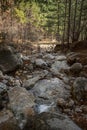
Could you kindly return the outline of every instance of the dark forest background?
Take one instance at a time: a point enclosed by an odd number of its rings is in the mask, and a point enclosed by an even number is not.
[[[13,42],[33,42],[37,41],[48,40],[61,43],[63,44],[68,43],[68,45],[73,42],[87,39],[87,0],[0,0],[0,38],[1,42],[3,40]]]

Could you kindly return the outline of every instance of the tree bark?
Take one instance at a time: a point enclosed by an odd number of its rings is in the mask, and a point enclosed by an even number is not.
[[[68,48],[69,48],[70,44],[69,46],[70,40],[70,32],[71,26],[70,28],[71,20],[71,0],[69,0],[69,1],[68,14],[68,29],[67,36]]]
[[[62,43],[64,47],[65,34],[66,28],[66,18],[67,6],[67,0],[65,0],[65,14],[64,25],[63,38]]]
[[[76,41],[75,40],[75,36],[76,28],[75,29],[76,25],[76,20],[77,8],[77,0],[76,0],[75,5],[75,6],[74,18],[73,31],[72,42]]]
[[[78,26],[76,37],[76,41],[78,41],[81,31],[80,32],[81,26],[82,14],[83,8],[84,0],[81,1],[80,13],[79,17]]]
[[[59,40],[59,1],[57,1],[57,37],[56,38],[58,42]]]

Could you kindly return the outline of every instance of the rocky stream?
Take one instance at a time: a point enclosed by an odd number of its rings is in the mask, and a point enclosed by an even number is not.
[[[85,57],[82,57],[85,62],[81,62],[81,55],[79,52],[75,52],[61,53],[61,51],[53,52],[54,46],[47,46],[46,48],[41,46],[34,48],[28,45],[10,45],[8,46],[2,46],[0,49],[0,130],[87,130],[87,62],[86,64],[87,58],[87,53],[84,53]]]

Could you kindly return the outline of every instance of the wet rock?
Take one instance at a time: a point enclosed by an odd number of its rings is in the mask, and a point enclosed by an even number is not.
[[[46,79],[38,81],[33,88],[32,91],[36,96],[37,97],[42,98],[40,99],[44,98],[53,101],[51,100],[55,100],[55,102],[57,97],[57,99],[60,98],[65,98],[65,100],[68,96],[69,98],[69,94],[68,90],[65,89],[66,86],[63,82],[63,81],[57,78],[52,78],[48,80]]]
[[[83,100],[87,100],[87,79],[83,77],[80,77],[76,78],[76,79],[73,84],[73,92],[72,90],[73,97],[77,99],[78,101]]]
[[[34,101],[35,99],[33,95],[27,91],[26,90],[25,88],[19,87],[15,87],[11,89],[8,91],[8,92],[10,103],[10,107],[12,111],[13,111],[15,116],[18,121],[20,127],[23,128],[26,123],[28,115],[29,116],[30,116],[34,115],[34,111],[32,107],[35,105]]]
[[[14,117],[12,112],[8,110],[4,110],[0,112],[0,130],[20,130],[20,129],[17,124],[16,119]]]
[[[47,66],[47,63],[42,59],[36,59],[35,62],[36,66],[39,67],[43,68]]]
[[[9,46],[3,46],[5,47],[0,47],[0,70],[1,70],[5,73],[12,71],[13,71],[17,68],[22,65],[22,61],[20,55],[17,53],[16,53],[14,49]]]
[[[74,63],[70,68],[70,72],[73,74],[79,74],[81,71],[83,67],[81,63]]]
[[[50,104],[42,104],[38,105],[40,104],[35,105],[35,107],[34,107],[36,112],[39,114],[44,112],[48,112],[51,111],[52,112],[53,111],[55,106],[53,102]]]
[[[33,130],[81,130],[81,128],[80,128],[72,121],[66,116],[61,114],[55,113],[42,113],[36,116],[37,117],[32,117],[30,120],[29,118],[26,126],[24,130],[26,130],[30,128]]]

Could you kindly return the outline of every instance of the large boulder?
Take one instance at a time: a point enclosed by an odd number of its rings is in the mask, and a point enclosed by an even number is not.
[[[1,70],[5,73],[12,71],[13,71],[21,65],[22,65],[22,61],[20,55],[17,53],[16,52],[12,47],[8,46],[4,45],[6,46],[0,46],[0,70]]]
[[[36,83],[40,80],[44,78],[48,73],[48,71],[44,70],[43,72],[42,70],[40,74],[36,74],[36,77],[34,73],[34,77],[32,78],[30,78],[24,81],[23,83],[23,87],[27,89],[28,90],[32,88],[35,84]]]
[[[55,57],[51,54],[47,54],[43,56],[43,58],[49,60],[53,60]]]
[[[30,89],[31,89],[40,78],[40,76],[36,76],[38,77],[34,77],[24,81],[23,86],[25,88],[29,90]]]
[[[66,72],[64,71],[69,69],[69,67],[64,59],[64,61],[63,61],[56,61],[52,64],[51,69],[51,71],[52,73],[57,75],[59,72]]]
[[[35,115],[34,114],[34,109],[32,108],[35,104],[34,100],[35,100],[33,95],[26,90],[25,88],[19,87],[15,87],[11,89],[8,91],[8,92],[10,103],[10,108],[13,112],[19,124],[20,128],[23,128],[26,123],[28,115],[29,116]]]
[[[67,63],[70,65],[74,64],[77,60],[77,56],[76,58],[77,54],[78,53],[72,52],[71,52],[67,54]]]
[[[47,67],[47,63],[42,59],[37,59],[36,58],[35,63],[37,67],[41,67],[42,68]]]
[[[83,64],[81,65],[86,65],[87,63],[87,50],[84,50],[76,52],[71,52],[67,54],[67,62],[71,65],[77,62]],[[85,49],[86,49],[86,48],[85,47]]]
[[[79,41],[75,42],[72,44],[71,45],[71,50],[74,51],[83,51],[81,50],[87,49],[87,40],[82,40],[84,41]]]
[[[66,56],[64,55],[60,55],[55,57],[57,59],[55,60],[62,61],[66,60]]]
[[[29,119],[28,120],[27,124],[24,130],[81,130],[81,128],[79,128],[72,120],[71,122],[71,118],[70,120],[67,116],[57,113],[49,113],[45,112],[47,113],[42,113],[34,117],[32,117]]]
[[[73,74],[79,74],[81,71],[83,67],[81,63],[74,63],[70,68],[70,72]]]
[[[69,96],[69,92],[70,91],[66,90],[67,85],[66,84],[65,85],[63,81],[57,78],[50,78],[52,79],[47,80],[49,79],[46,79],[38,81],[32,89],[32,91],[35,95],[36,97],[42,99],[40,100],[44,99],[48,99],[47,100],[56,102],[56,99],[61,98],[67,99]]]
[[[74,98],[78,100],[78,101],[83,100],[87,100],[87,78],[82,77],[78,77],[78,79],[77,77],[73,84],[73,91],[72,89],[73,92],[72,93]]]

